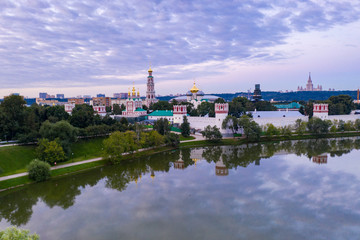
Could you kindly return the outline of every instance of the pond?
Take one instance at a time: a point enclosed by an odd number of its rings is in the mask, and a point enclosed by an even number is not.
[[[360,138],[346,138],[344,139],[326,139],[232,146],[189,148],[165,152],[151,156],[111,166],[107,166],[37,184],[30,185],[0,194],[0,230],[12,225],[38,233],[41,239],[338,239],[360,239]]]

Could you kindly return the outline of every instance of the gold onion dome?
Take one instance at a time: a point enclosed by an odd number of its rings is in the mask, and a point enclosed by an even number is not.
[[[152,72],[152,70],[150,66],[148,72]]]
[[[195,81],[193,87],[189,90],[193,93],[196,93],[200,90],[196,87],[195,83]]]

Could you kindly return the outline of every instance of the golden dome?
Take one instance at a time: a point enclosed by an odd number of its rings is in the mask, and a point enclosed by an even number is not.
[[[200,90],[196,87],[195,83],[195,81],[193,87],[189,90],[193,93],[196,93]]]
[[[152,72],[151,66],[150,65],[148,72]]]

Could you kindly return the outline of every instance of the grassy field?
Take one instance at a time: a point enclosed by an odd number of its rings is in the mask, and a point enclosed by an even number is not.
[[[1,147],[0,150],[0,176],[2,176],[14,174],[26,171],[26,167],[31,160],[35,158],[35,146],[33,145],[27,145],[25,146],[17,146]]]
[[[183,137],[180,133],[179,136],[180,141],[191,140],[195,139],[195,137],[191,136],[187,137]]]
[[[26,167],[35,157],[36,159],[35,152],[36,145],[27,145],[25,146],[18,146],[4,147],[0,148],[0,176],[5,176],[23,172],[27,172]],[[103,142],[104,138],[95,138],[91,139],[84,139],[80,140],[72,145],[72,153],[70,159],[67,161],[60,164],[63,164],[85,160],[100,157],[102,156]]]

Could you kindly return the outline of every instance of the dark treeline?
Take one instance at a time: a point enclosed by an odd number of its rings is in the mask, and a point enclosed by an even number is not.
[[[272,99],[275,101],[298,101],[321,100],[328,100],[331,96],[344,95],[348,95],[355,99],[357,98],[357,91],[343,90],[345,91],[304,91],[283,93],[279,92],[271,91],[262,91],[262,98],[267,101],[269,101]],[[234,93],[214,93],[214,95],[221,97],[227,101],[231,101],[235,97],[240,97],[238,96],[246,97],[251,96],[253,93],[248,94],[247,92],[238,92]],[[158,98],[161,100],[168,101],[174,97],[168,96],[164,96]]]

